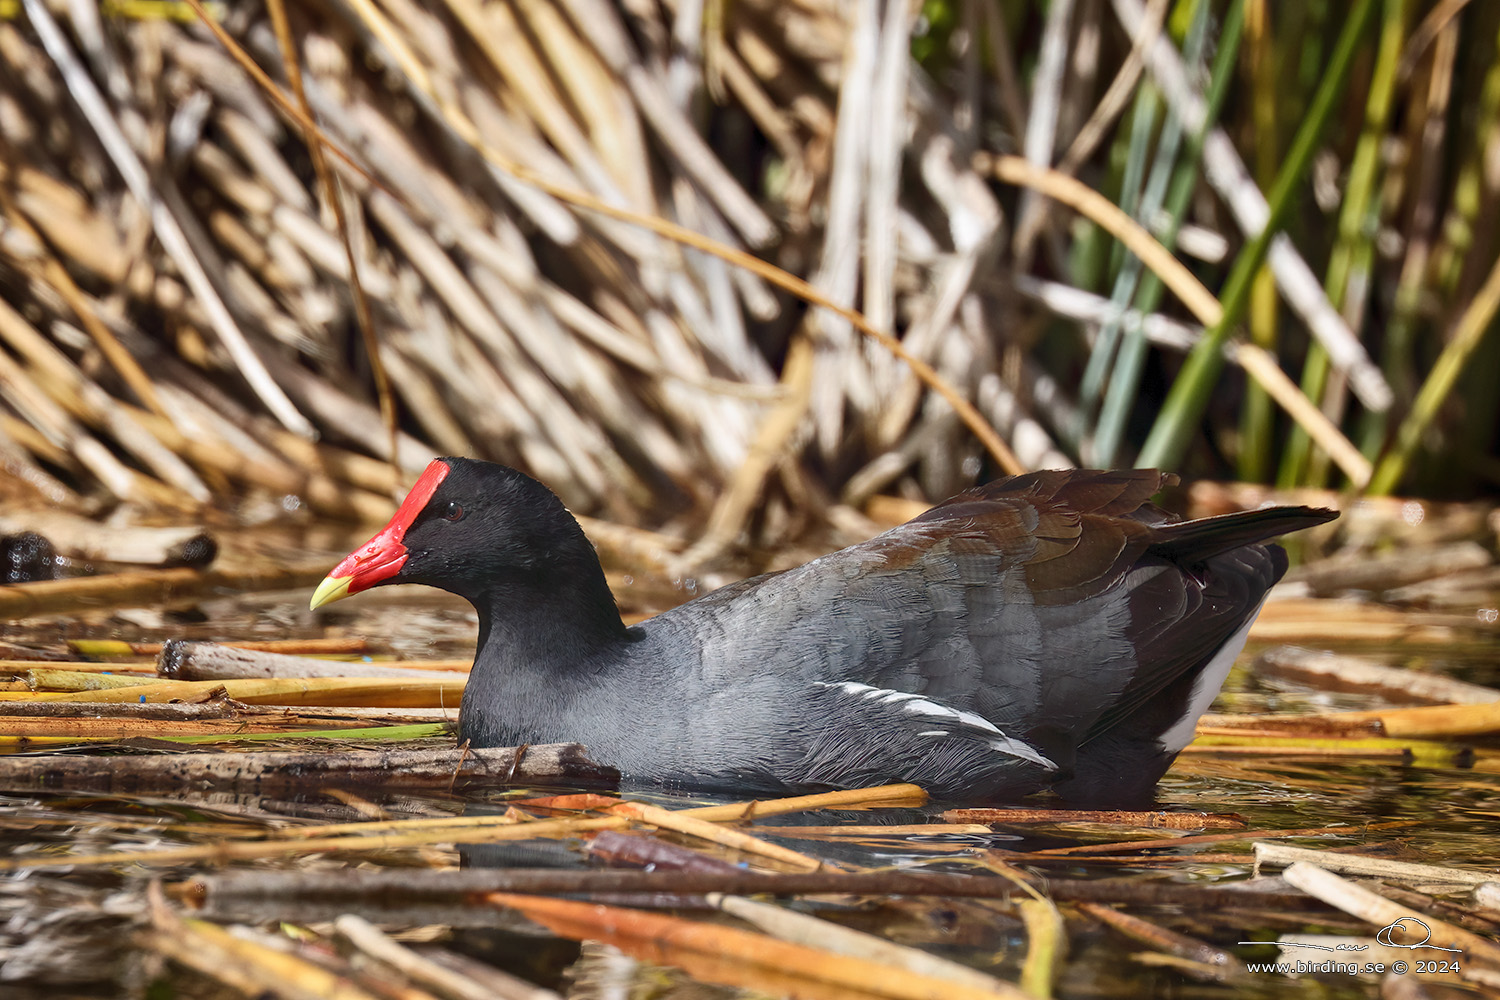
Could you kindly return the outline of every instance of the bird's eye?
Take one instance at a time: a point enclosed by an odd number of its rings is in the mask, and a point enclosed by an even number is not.
[[[441,510],[441,516],[448,521],[456,522],[463,518],[465,513],[463,508],[456,502],[449,501]]]

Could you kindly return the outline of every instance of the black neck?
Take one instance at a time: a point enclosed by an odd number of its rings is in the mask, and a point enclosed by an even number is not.
[[[482,593],[468,597],[479,615],[481,649],[492,644],[505,651],[505,659],[515,661],[518,657],[540,665],[558,669],[595,660],[600,652],[627,641],[627,632],[602,572],[595,563],[592,573],[548,579],[552,574],[503,581]]]
[[[466,689],[460,719],[462,736],[481,745],[508,745],[535,740],[564,741],[578,737],[567,721],[577,704],[591,700],[591,693],[604,678],[630,639],[598,566],[596,578],[577,578],[555,589],[536,586],[497,586],[469,599],[479,615],[478,651]]]

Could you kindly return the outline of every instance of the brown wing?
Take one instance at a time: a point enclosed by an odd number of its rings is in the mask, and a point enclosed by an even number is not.
[[[967,534],[977,530],[1025,568],[1027,586],[1038,605],[1062,605],[1086,600],[1117,584],[1122,574],[1153,541],[1152,526],[1167,521],[1167,515],[1148,503],[1151,496],[1177,480],[1154,470],[1069,470],[1040,472],[998,481],[966,491],[924,513],[911,523],[947,527]]]

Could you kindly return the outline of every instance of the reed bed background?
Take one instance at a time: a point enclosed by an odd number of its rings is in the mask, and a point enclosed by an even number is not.
[[[1500,184],[1500,6],[1452,0],[1081,0],[897,3],[892,0],[265,0],[0,0],[0,534],[41,533],[101,575],[0,587],[0,873],[0,981],[19,996],[80,995],[520,996],[622,995],[632,984],[701,997],[706,983],[801,996],[1241,995],[1325,985],[1249,979],[1245,941],[1264,959],[1284,929],[1356,936],[1369,948],[1417,913],[1436,944],[1465,955],[1440,986],[1500,989],[1500,903],[1491,841],[1500,705],[1494,670],[1496,391],[1500,243],[1489,207]],[[466,678],[472,625],[438,607],[331,623],[301,610],[328,558],[256,548],[258,522],[385,518],[400,487],[440,452],[500,459],[543,478],[581,515],[633,617],[748,567],[722,559],[755,545],[774,566],[871,528],[999,472],[1054,466],[1155,464],[1198,478],[1481,502],[1343,504],[1343,556],[1298,567],[1252,637],[1267,645],[1176,767],[1162,812],[919,811],[913,787],[673,809],[582,790],[611,780],[573,746],[454,751],[447,724]],[[1186,498],[1199,513],[1256,504],[1263,489],[1199,481]],[[525,929],[525,956],[476,962],[465,932]],[[560,939],[583,939],[569,982],[548,965]],[[1407,997],[1425,986],[1391,977],[1359,994]],[[0,572],[47,555],[0,546]],[[797,898],[796,912],[725,893]]]
[[[1500,7],[1457,0],[1276,4],[1263,0],[1088,0],[949,2],[490,0],[322,0],[293,6],[20,0],[0,9],[0,459],[14,488],[86,514],[120,502],[181,511],[260,500],[332,516],[381,517],[393,490],[438,452],[483,456],[528,469],[578,510],[630,524],[709,523],[707,558],[738,538],[784,542],[821,511],[888,492],[935,499],[1008,469],[1136,463],[1275,484],[1468,497],[1500,483],[1492,322],[1500,297],[1494,205],[1500,180]]]

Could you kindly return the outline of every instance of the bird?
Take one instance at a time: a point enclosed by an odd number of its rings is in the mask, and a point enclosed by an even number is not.
[[[1337,518],[1335,511],[1284,505],[1182,521],[1150,501],[1177,477],[1149,469],[1038,471],[973,487],[882,534],[784,571],[745,578],[627,628],[595,551],[575,518],[546,486],[518,470],[470,458],[446,457],[431,461],[386,527],[336,565],[311,596],[312,609],[377,586],[406,583],[437,587],[470,601],[478,617],[478,646],[459,714],[459,736],[475,747],[577,742],[628,780],[665,788],[764,794],[916,783],[941,802],[998,805],[1047,789],[1069,802],[1094,805],[1146,802],[1217,694],[1269,590],[1287,569],[1287,555],[1269,539]]]

